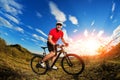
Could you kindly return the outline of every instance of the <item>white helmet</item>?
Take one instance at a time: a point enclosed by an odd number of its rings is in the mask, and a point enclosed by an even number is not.
[[[59,21],[55,24],[57,25],[61,25],[62,27],[63,24],[64,23]]]

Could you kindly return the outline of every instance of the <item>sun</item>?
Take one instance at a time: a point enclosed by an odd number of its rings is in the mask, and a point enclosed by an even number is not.
[[[88,55],[94,55],[98,54],[97,50],[99,49],[100,45],[99,41],[97,39],[91,38],[89,39],[88,39],[85,41],[84,42],[85,53]]]
[[[83,56],[83,55],[86,56],[93,56],[99,54],[98,49],[99,49],[101,45],[98,39],[97,39],[93,37],[89,37],[89,38],[82,39],[77,41],[72,42],[67,49],[67,51],[74,53],[78,55]]]
[[[89,39],[91,40],[87,40],[85,44],[85,47],[90,50],[94,50],[93,51],[98,49],[99,45],[98,41],[94,39]]]
[[[108,43],[109,39],[106,38],[108,37],[104,37],[101,35],[105,32],[100,30],[98,33],[98,34],[93,33],[95,32],[94,29],[92,33],[90,33],[86,30],[84,31],[84,35],[79,37],[80,36],[76,36],[74,41],[74,38],[72,41],[72,38],[70,42],[69,40],[70,44],[69,47],[66,49],[68,52],[78,54],[76,55],[85,56],[93,56],[101,54],[100,50],[101,46],[106,47],[104,46]]]

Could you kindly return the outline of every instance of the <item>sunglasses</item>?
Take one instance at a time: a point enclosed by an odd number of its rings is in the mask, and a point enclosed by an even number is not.
[[[58,25],[63,26],[61,25],[63,24],[57,23],[59,24],[55,24]]]

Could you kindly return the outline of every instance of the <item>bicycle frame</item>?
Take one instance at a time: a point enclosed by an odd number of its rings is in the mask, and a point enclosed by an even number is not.
[[[56,58],[50,67],[50,64],[49,66],[48,60],[46,61],[48,69],[53,67],[60,56],[62,52],[65,57],[67,54],[64,50],[63,47],[59,47],[62,49],[56,52],[58,53]],[[66,57],[67,62],[69,65],[70,67],[72,64],[70,60],[69,57]],[[45,48],[44,51],[43,55],[45,56],[46,54]]]
[[[50,67],[51,68],[54,66],[59,57],[61,53],[60,51],[57,55],[56,59],[54,61]]]

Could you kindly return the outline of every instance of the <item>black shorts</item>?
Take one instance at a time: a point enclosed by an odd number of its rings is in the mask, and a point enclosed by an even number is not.
[[[48,51],[51,52],[51,51],[55,52],[55,46],[53,45],[48,41],[47,42]]]

